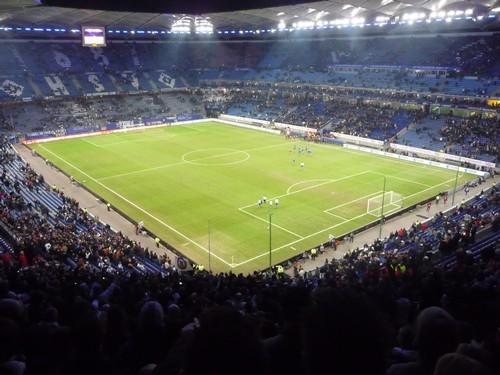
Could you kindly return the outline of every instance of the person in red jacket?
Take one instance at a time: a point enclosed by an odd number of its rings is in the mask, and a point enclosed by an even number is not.
[[[10,252],[6,251],[1,255],[1,260],[6,264],[11,264],[13,258]]]
[[[26,255],[25,256],[24,251],[20,251],[20,253],[18,258],[19,264],[20,262],[21,267],[27,267],[28,265],[28,261]]]

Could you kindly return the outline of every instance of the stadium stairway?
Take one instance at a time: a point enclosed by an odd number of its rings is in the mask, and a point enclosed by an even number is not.
[[[142,74],[147,82],[153,90],[158,91],[158,87],[154,81],[151,77],[149,73],[150,72],[144,71]]]
[[[26,75],[26,79],[29,84],[31,87],[36,97],[42,97],[44,96],[42,91],[31,75]]]
[[[7,252],[13,252],[13,248],[11,244],[2,236],[0,234],[0,253]]]

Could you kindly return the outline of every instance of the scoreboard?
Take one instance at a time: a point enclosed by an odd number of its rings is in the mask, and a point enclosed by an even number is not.
[[[81,30],[82,40],[82,45],[86,47],[102,47],[106,46],[106,35],[104,27],[96,26],[82,26]]]

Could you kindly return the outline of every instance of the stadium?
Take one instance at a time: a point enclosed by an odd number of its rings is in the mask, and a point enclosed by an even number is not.
[[[500,374],[500,186],[497,182],[500,141],[500,3],[488,0],[397,0],[209,3],[200,5],[121,2],[3,0],[0,6],[0,374],[326,374]]]

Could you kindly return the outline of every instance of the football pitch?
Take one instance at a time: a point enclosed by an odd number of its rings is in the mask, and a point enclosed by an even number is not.
[[[40,154],[105,200],[138,222],[143,221],[146,228],[194,261],[208,266],[208,253],[210,248],[212,271],[249,272],[268,267],[270,244],[273,265],[329,240],[329,235],[340,236],[379,219],[381,198],[386,177],[385,190],[398,199],[385,195],[384,213],[391,213],[419,202],[454,187],[457,172],[346,149],[339,146],[287,140],[282,136],[209,121],[200,123],[63,140],[30,145]],[[257,203],[264,196],[273,201],[279,198],[279,206],[266,204],[259,207]],[[459,174],[459,185],[473,179],[473,175]],[[272,225],[270,237],[269,219]]]

